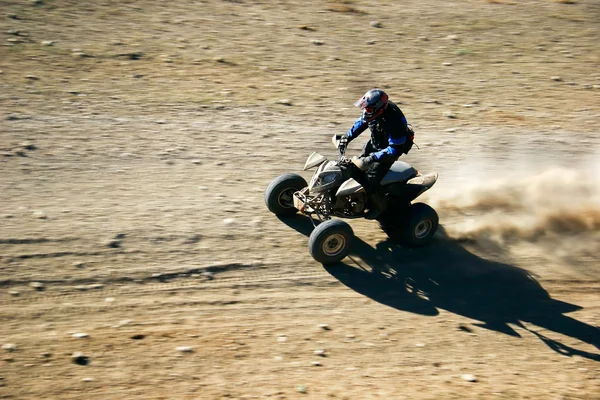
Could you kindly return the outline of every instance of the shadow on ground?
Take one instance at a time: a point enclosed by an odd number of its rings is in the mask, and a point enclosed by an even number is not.
[[[375,248],[356,237],[349,257],[356,266],[345,263],[324,267],[328,272],[346,286],[380,303],[399,310],[433,316],[438,314],[439,308],[482,322],[475,325],[517,337],[521,336],[508,323],[515,325],[534,334],[556,352],[569,356],[577,355],[600,362],[600,355],[575,349],[543,335],[522,323],[529,323],[562,334],[600,348],[600,328],[583,323],[564,314],[581,309],[580,306],[552,299],[548,293],[526,270],[507,264],[486,260],[469,252],[462,244],[447,237],[441,227],[433,242],[426,247],[415,249],[403,248],[390,239],[378,243]],[[281,221],[308,237],[313,228],[308,218],[296,217]]]

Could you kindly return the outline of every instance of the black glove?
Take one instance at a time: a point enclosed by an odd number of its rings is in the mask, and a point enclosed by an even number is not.
[[[368,166],[369,166],[374,162],[376,161],[375,157],[373,155],[369,155],[369,156],[362,157],[364,163]]]
[[[349,142],[349,139],[347,135],[342,135],[339,140],[338,147],[339,150],[341,154],[345,153],[347,147]]]

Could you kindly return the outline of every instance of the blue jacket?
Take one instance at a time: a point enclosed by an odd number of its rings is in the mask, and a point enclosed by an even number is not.
[[[371,144],[376,150],[373,154],[376,161],[394,161],[398,159],[403,152],[404,147],[407,142],[409,133],[405,116],[397,105],[389,100],[387,109],[378,117],[367,123],[362,116],[356,120],[354,124],[346,134],[348,137],[349,142],[357,137],[368,128],[371,130]]]

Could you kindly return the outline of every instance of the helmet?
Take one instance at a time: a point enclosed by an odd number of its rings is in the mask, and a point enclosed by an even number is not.
[[[365,121],[369,121],[377,117],[382,114],[384,110],[388,103],[388,96],[383,90],[377,89],[371,89],[362,96],[354,105],[359,108],[363,110],[363,117]]]

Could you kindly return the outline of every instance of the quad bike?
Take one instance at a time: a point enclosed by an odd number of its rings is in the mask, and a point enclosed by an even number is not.
[[[288,173],[275,178],[266,189],[265,200],[268,209],[279,217],[292,216],[299,212],[309,217],[315,228],[309,236],[309,251],[315,260],[324,264],[332,264],[340,261],[349,254],[354,233],[349,224],[333,217],[351,219],[364,217],[371,206],[366,191],[358,181],[353,178],[363,173],[358,167],[356,158],[348,158],[342,150],[337,161],[333,161],[316,152],[311,153],[305,164],[304,171],[318,166],[309,184],[300,174]],[[434,185],[437,179],[437,173],[423,175],[406,162],[396,161],[380,183],[387,201],[387,207],[384,213],[377,218],[382,228],[388,235],[400,240],[406,245],[413,247],[425,245],[431,240],[438,226],[438,215],[434,209],[423,203],[411,203],[419,196]],[[335,134],[332,139],[334,145],[338,147],[340,136]],[[321,223],[316,224],[313,216]]]

